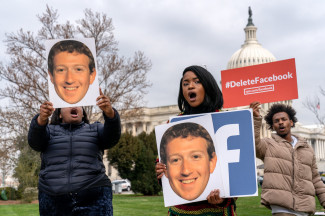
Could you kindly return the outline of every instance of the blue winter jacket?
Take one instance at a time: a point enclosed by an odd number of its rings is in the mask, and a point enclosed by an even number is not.
[[[58,125],[48,125],[40,126],[37,122],[37,118],[39,114],[34,117],[31,122],[28,137],[29,146],[36,151],[41,151],[41,169],[39,175],[39,190],[47,194],[57,196],[76,192],[90,188],[104,186],[111,186],[111,182],[105,173],[105,167],[103,163],[103,156],[104,150],[112,147],[119,142],[121,134],[120,118],[118,113],[115,109],[115,117],[111,119],[104,114],[105,124],[98,122],[91,124],[84,123],[74,124],[62,123]]]

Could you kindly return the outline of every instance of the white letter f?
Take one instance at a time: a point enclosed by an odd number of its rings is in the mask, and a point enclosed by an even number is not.
[[[230,195],[229,178],[229,168],[228,164],[231,163],[235,163],[240,161],[240,150],[238,149],[232,150],[228,150],[228,148],[227,141],[230,136],[235,136],[239,135],[239,124],[229,124],[221,127],[217,130],[215,135],[217,140],[218,144],[219,153],[221,157],[222,171],[223,182],[225,190],[225,197],[229,197]]]

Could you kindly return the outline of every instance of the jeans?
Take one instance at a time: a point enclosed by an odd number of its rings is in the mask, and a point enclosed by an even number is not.
[[[39,192],[39,210],[40,216],[89,216],[113,216],[112,195],[112,187],[98,187],[84,190],[77,193],[67,194],[69,195],[52,196],[42,192]]]

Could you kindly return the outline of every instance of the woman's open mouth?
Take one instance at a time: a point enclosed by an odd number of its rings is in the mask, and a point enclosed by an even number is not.
[[[192,102],[196,100],[196,93],[194,92],[190,92],[188,93],[189,99],[191,102]]]
[[[78,117],[78,110],[76,108],[72,108],[70,111],[71,117],[76,118]]]

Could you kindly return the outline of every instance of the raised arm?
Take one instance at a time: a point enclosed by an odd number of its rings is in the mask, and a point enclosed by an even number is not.
[[[32,120],[30,126],[30,128],[28,134],[28,142],[31,148],[35,150],[36,151],[43,151],[46,149],[48,138],[49,140],[49,131],[47,126],[48,124],[48,119],[50,115],[52,115],[53,111],[55,110],[52,103],[48,101],[45,101],[40,107],[40,113],[35,116]]]
[[[259,113],[260,106],[259,108],[260,103],[258,102],[252,102],[249,107],[253,109],[254,123],[255,142],[256,153],[256,157],[262,160],[264,160],[265,155],[267,148],[267,144],[265,140],[260,138],[260,130],[262,123],[262,119]]]
[[[108,118],[104,112],[103,114],[105,122],[104,124],[98,123],[99,143],[100,148],[103,149],[108,149],[114,147],[118,142],[121,136],[121,129],[120,118],[118,113],[114,108],[115,114],[116,115],[112,118]]]
[[[103,112],[104,119],[105,121],[104,125],[99,123],[98,125],[99,141],[99,145],[101,149],[106,149],[111,148],[118,143],[119,140],[121,136],[121,128],[120,117],[118,113],[115,109],[112,108],[110,101],[110,99],[102,93],[101,89],[99,89],[100,91],[100,95],[96,100],[99,107]]]

